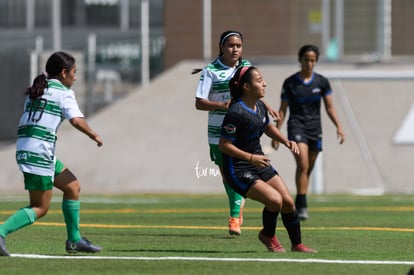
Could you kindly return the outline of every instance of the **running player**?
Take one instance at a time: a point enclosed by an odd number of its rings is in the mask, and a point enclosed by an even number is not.
[[[301,67],[300,71],[292,75],[284,81],[281,96],[281,102],[279,110],[280,119],[276,122],[276,126],[280,129],[286,117],[287,108],[289,107],[290,113],[287,127],[288,131],[288,138],[297,142],[301,154],[295,155],[296,167],[295,179],[297,191],[295,203],[301,220],[305,220],[309,217],[307,209],[307,195],[310,175],[318,155],[322,150],[322,131],[320,109],[322,98],[324,103],[327,114],[336,127],[340,145],[344,142],[345,136],[334,107],[333,103],[331,86],[328,80],[321,75],[314,72],[314,68],[319,58],[319,51],[317,47],[313,45],[305,45],[299,50],[298,57]],[[276,150],[278,147],[278,142],[272,139],[272,145]]]
[[[0,256],[10,256],[4,240],[7,235],[33,223],[46,214],[50,206],[53,186],[63,191],[62,209],[67,233],[66,249],[67,253],[86,252],[100,252],[102,248],[93,244],[80,234],[79,225],[80,201],[79,202],[80,184],[73,173],[62,164],[55,156],[55,145],[57,137],[56,133],[63,119],[68,119],[73,126],[101,146],[103,143],[99,135],[90,128],[78,106],[74,92],[70,88],[76,79],[75,74],[77,69],[74,57],[64,52],[55,52],[48,59],[46,65],[46,72],[36,77],[33,81],[33,85],[26,90],[27,97],[24,106],[24,110],[19,122],[16,150],[16,161],[24,176],[25,189],[29,191],[30,205],[22,208],[0,225]]]
[[[279,242],[275,235],[278,215],[280,211],[283,223],[287,230],[291,243],[291,251],[312,253],[316,251],[302,244],[300,224],[294,202],[284,181],[270,163],[270,159],[264,155],[260,142],[260,138],[264,133],[270,137],[281,142],[295,154],[299,154],[299,148],[295,142],[289,140],[270,122],[267,109],[264,103],[260,100],[265,94],[266,83],[258,69],[254,67],[245,66],[238,69],[229,84],[232,98],[232,102],[222,124],[221,135],[219,143],[219,147],[223,154],[223,170],[226,181],[235,191],[244,196],[265,204],[262,214],[263,229],[259,233],[259,239],[270,252],[285,252],[284,248]]]

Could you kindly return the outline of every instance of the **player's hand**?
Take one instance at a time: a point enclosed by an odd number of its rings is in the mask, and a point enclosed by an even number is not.
[[[286,144],[286,148],[287,146],[294,154],[299,155],[299,148],[296,142],[292,141],[288,141]]]
[[[271,107],[268,111],[269,113],[272,117],[274,121],[275,122],[281,119],[280,118],[279,112],[276,111],[272,108]]]
[[[251,161],[249,162],[256,166],[263,168],[269,166],[270,166],[270,159],[266,156],[264,155],[252,154]]]
[[[96,142],[98,147],[101,147],[103,144],[103,142],[99,135],[95,133],[94,135],[90,136],[90,138]]]
[[[274,139],[272,139],[271,142],[272,149],[273,148],[276,150],[278,150],[279,146],[279,141],[278,141]]]
[[[344,143],[345,139],[345,135],[342,129],[342,128],[339,127],[337,130],[337,136],[339,139],[339,143],[342,144]]]

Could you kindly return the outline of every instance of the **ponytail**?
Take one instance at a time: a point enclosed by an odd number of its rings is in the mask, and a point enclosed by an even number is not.
[[[48,81],[46,73],[43,73],[39,75],[33,80],[33,82],[32,86],[27,88],[25,92],[25,94],[29,96],[30,99],[35,99],[43,95],[44,94],[44,90],[48,87]]]

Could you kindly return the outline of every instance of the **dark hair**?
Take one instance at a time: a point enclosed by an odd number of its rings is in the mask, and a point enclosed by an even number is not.
[[[25,94],[29,96],[30,99],[35,99],[43,95],[45,90],[48,86],[48,79],[52,79],[57,78],[63,69],[66,69],[68,72],[74,66],[75,62],[75,58],[71,55],[67,53],[63,52],[54,52],[48,59],[45,66],[46,72],[39,75],[33,80],[32,86],[26,89]]]
[[[216,59],[222,56],[223,54],[222,50],[221,52],[221,47],[229,37],[236,35],[236,36],[240,37],[240,38],[243,43],[243,36],[240,32],[231,30],[227,30],[220,35],[219,46],[219,54],[217,58]],[[196,68],[190,73],[195,74],[196,74],[203,70],[199,68]],[[242,59],[240,56],[239,60],[239,64],[241,64]]]
[[[252,73],[250,73],[254,70],[257,70],[257,68],[253,66],[242,66],[237,69],[237,70],[234,75],[229,82],[228,86],[229,86],[230,91],[232,100],[232,104],[233,103],[239,99],[240,99],[243,94],[243,90],[242,88],[245,83],[251,83],[252,79]]]
[[[227,39],[232,36],[238,36],[241,40],[243,43],[243,36],[240,32],[231,30],[229,30],[224,32],[223,32],[220,37],[219,46],[219,56],[222,56],[223,54],[223,52],[221,50],[221,46],[223,46]]]
[[[301,61],[301,60],[305,53],[311,51],[315,52],[316,56],[316,61],[318,61],[319,57],[319,50],[317,46],[311,45],[305,45],[301,47],[298,53],[298,59],[300,63]]]

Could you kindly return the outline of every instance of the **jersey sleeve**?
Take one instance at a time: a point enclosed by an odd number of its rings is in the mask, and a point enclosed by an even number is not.
[[[222,124],[221,133],[221,137],[228,139],[232,141],[236,139],[237,131],[238,129],[241,125],[241,120],[240,115],[235,112],[228,112],[225,117]]]
[[[288,80],[286,79],[283,83],[281,93],[280,99],[283,101],[289,101],[288,92]]]
[[[326,78],[322,76],[321,75],[321,79],[322,95],[323,97],[332,94],[332,91],[329,80]]]
[[[196,94],[196,98],[198,98],[207,99],[209,96],[212,84],[212,79],[210,71],[206,68],[204,68],[201,74],[199,82],[197,87]]]
[[[62,109],[63,115],[67,120],[69,120],[75,117],[84,117],[84,115],[80,109],[76,99],[75,96],[74,92],[71,90],[67,91],[66,91],[64,96]]]

